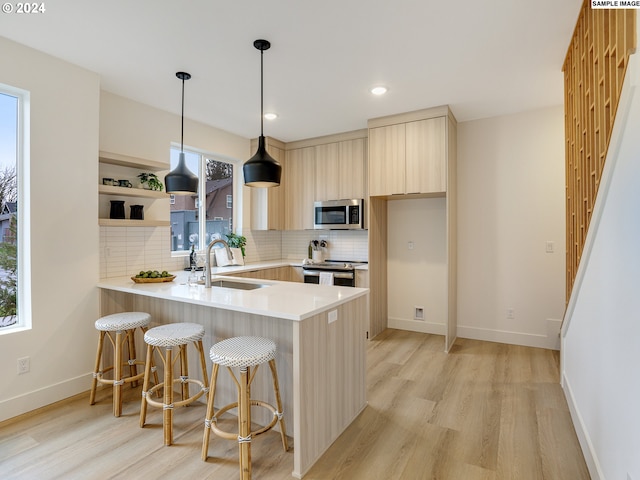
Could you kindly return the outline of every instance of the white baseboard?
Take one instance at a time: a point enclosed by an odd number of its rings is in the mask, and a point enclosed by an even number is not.
[[[464,338],[488,341],[541,348],[560,350],[560,340],[558,335],[560,331],[561,320],[547,319],[546,329],[548,334],[543,335],[519,332],[473,327],[457,326],[457,337]]]
[[[561,383],[569,408],[575,431],[581,446],[581,449],[591,477],[594,480],[604,480],[604,476],[602,472],[597,458],[594,454],[594,448],[587,430],[585,427],[583,420],[575,403],[574,396],[569,381],[562,371]]]
[[[388,318],[387,327],[389,328],[412,331],[423,333],[435,334],[442,335],[446,335],[446,326],[443,324],[434,323],[418,320],[412,320],[390,317]]]
[[[0,401],[0,422],[67,398],[89,390],[91,384],[92,374],[89,373],[78,377],[72,378],[56,384],[51,385],[14,397]],[[87,402],[90,400],[87,395]]]

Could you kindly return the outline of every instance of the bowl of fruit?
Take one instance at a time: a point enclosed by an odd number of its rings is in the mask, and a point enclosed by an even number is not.
[[[136,283],[155,283],[170,282],[174,280],[175,276],[166,271],[167,270],[160,272],[156,270],[153,271],[150,270],[146,271],[140,271],[137,275],[130,277]]]

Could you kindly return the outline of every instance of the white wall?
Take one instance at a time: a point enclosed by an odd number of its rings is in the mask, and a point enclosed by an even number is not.
[[[562,381],[577,432],[593,479],[640,479],[640,301],[640,136],[640,91],[640,66],[635,54],[629,66],[602,179],[584,251],[563,327],[562,354]]]
[[[171,143],[180,144],[180,116],[167,112],[103,91],[100,96],[100,150],[158,161],[167,163],[167,170],[159,174],[162,178],[169,170],[169,154]],[[125,275],[144,269],[153,268],[173,270],[182,268],[185,264],[183,257],[172,258],[170,251],[170,227],[100,227],[100,277],[109,277]],[[240,175],[233,195],[245,195],[239,222],[249,218],[250,189],[242,186],[241,163],[250,157],[250,143],[247,139],[185,118],[185,147],[217,155],[228,160],[237,161],[235,173]],[[145,218],[170,220],[168,198],[145,203]],[[179,101],[179,82],[176,81],[176,100]],[[108,205],[102,205],[101,208],[108,210]],[[109,202],[105,197],[102,202]]]
[[[458,123],[458,336],[532,346],[558,348],[558,334],[565,304],[565,227],[564,122],[562,106],[494,118]],[[545,253],[546,241],[554,241],[555,253]],[[507,309],[514,309],[514,319],[507,319]]]
[[[388,299],[388,327],[397,328],[428,333],[444,334],[447,320],[447,272],[446,225],[446,198],[426,198],[424,199],[413,199],[391,200],[387,202],[388,219],[387,228],[387,277]],[[415,320],[415,307],[423,308],[424,320]],[[409,242],[413,243],[413,248],[409,249]]]
[[[0,69],[0,82],[30,91],[31,141],[30,217],[32,266],[32,330],[0,334],[0,421],[86,390],[90,385],[88,376],[95,353],[95,342],[93,322],[98,311],[98,294],[94,285],[98,279],[97,170],[99,90],[99,79],[97,75],[0,37],[0,58],[4,59],[5,68]],[[16,373],[16,358],[29,356],[31,371],[19,377]]]

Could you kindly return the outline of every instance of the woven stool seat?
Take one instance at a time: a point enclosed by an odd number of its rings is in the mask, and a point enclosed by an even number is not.
[[[248,367],[257,365],[268,362],[275,358],[276,350],[276,343],[266,338],[245,336],[226,339],[213,345],[210,350],[210,357],[213,363],[229,367]]]
[[[95,321],[95,328],[100,331],[110,331],[127,330],[146,326],[149,324],[151,316],[147,313],[143,312],[125,312],[108,315],[103,317]]]
[[[203,325],[187,322],[166,324],[149,329],[144,336],[144,340],[147,344],[147,368],[144,374],[140,416],[140,427],[145,427],[147,406],[162,408],[163,412],[163,425],[164,445],[171,445],[173,441],[173,412],[176,408],[190,405],[209,391],[205,356],[202,341],[205,331]],[[156,350],[160,352],[164,371],[163,381],[150,387],[150,376],[151,372],[149,368]],[[187,347],[191,342],[196,349],[201,369],[202,380],[189,377]],[[181,399],[174,402],[174,384],[180,385]],[[191,394],[189,388],[190,384],[200,387],[196,393]],[[153,399],[153,394],[162,394],[162,401]],[[174,363],[179,360],[179,368],[174,370]]]
[[[182,345],[202,339],[205,333],[203,325],[191,323],[174,323],[155,327],[147,331],[144,336],[144,341],[150,345],[162,347],[170,347]]]
[[[116,417],[120,416],[122,411],[122,386],[130,382],[133,387],[137,386],[137,381],[143,377],[144,373],[138,373],[137,367],[145,364],[143,361],[136,359],[135,332],[139,328],[144,334],[151,319],[150,313],[142,312],[122,312],[104,316],[95,321],[95,327],[99,333],[98,344],[89,404],[95,404],[97,389],[98,384],[111,385],[113,389],[113,412]],[[103,362],[102,354],[106,338],[113,347],[113,361],[111,365],[100,367]],[[106,372],[111,372],[112,378],[105,378]],[[153,368],[154,376],[157,384],[157,374]],[[125,359],[125,350],[129,351]]]
[[[239,446],[239,456],[240,478],[244,480],[251,480],[251,446],[252,438],[268,431],[279,422],[283,450],[288,451],[288,444],[275,360],[276,354],[276,343],[268,338],[249,336],[241,336],[223,340],[213,345],[209,351],[213,366],[210,383],[211,387],[208,398],[202,449],[202,460],[207,461],[210,432],[214,432],[219,437],[237,441]],[[251,384],[260,365],[268,362],[272,377],[276,406],[261,400],[251,398]],[[238,397],[236,402],[224,406],[215,411],[214,404],[218,371],[220,366],[226,366],[237,388]],[[251,430],[251,406],[263,407],[271,411],[273,416],[270,422],[257,430]],[[216,426],[219,416],[234,408],[238,410],[238,432],[227,432]],[[233,371],[234,367],[239,368],[240,375],[237,379]]]

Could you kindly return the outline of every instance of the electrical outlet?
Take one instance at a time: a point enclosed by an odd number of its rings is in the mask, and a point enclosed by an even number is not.
[[[555,248],[554,248],[555,246],[553,241],[546,241],[546,253],[554,253]]]
[[[509,319],[514,319],[515,317],[515,312],[513,308],[508,308],[506,312],[506,318]]]
[[[328,313],[328,323],[332,323],[336,321],[338,318],[338,312],[337,310],[333,310],[329,312]]]
[[[414,243],[413,241],[409,241],[408,244],[408,248],[409,250],[413,250],[414,248]]]
[[[17,361],[17,373],[20,374],[24,374],[29,372],[30,370],[30,357],[26,357],[18,358]]]
[[[422,307],[416,306],[414,309],[414,319],[419,320],[424,320],[424,307]]]

